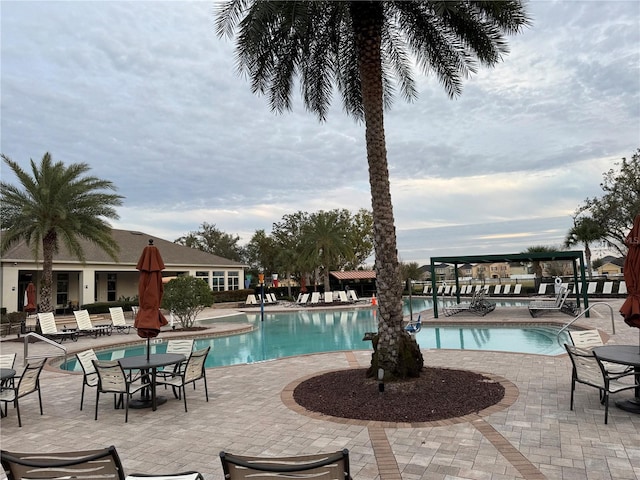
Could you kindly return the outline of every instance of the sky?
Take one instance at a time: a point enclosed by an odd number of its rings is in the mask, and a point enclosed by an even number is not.
[[[246,243],[259,228],[269,233],[273,224],[298,211],[371,208],[363,126],[344,113],[337,93],[325,123],[306,111],[296,90],[291,113],[272,113],[267,98],[251,94],[250,82],[235,70],[234,41],[215,34],[216,1],[0,1],[0,151],[28,170],[30,158],[38,163],[47,150],[56,162],[90,164],[90,174],[113,182],[124,199],[113,228],[137,230],[172,241],[208,223]],[[385,115],[385,130],[399,257],[401,261],[425,264],[434,256],[517,253],[538,245],[561,247],[572,222],[572,215],[587,197],[601,196],[603,173],[640,148],[640,0],[530,1],[526,7],[533,24],[518,35],[508,37],[510,52],[496,68],[481,68],[465,82],[462,95],[451,100],[435,76],[415,70],[419,97],[410,104],[398,96]],[[4,162],[0,168],[1,180],[16,183]],[[610,253],[595,247],[594,258]]]

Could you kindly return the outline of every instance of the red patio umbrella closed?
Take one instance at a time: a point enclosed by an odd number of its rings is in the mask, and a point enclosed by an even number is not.
[[[640,328],[640,214],[635,217],[634,224],[631,230],[625,240],[628,250],[624,265],[624,277],[627,287],[628,295],[620,310],[625,322],[630,326]]]
[[[159,334],[161,327],[168,324],[168,322],[160,310],[163,293],[163,287],[161,271],[165,268],[162,258],[157,248],[153,244],[153,240],[149,239],[149,245],[145,247],[139,260],[136,269],[140,271],[138,293],[139,299],[139,309],[134,324],[139,337],[148,339],[156,337]],[[149,355],[149,346],[147,346],[147,355]]]
[[[31,313],[36,310],[36,289],[33,283],[29,282],[25,292],[25,297],[26,301],[24,307],[24,311]]]

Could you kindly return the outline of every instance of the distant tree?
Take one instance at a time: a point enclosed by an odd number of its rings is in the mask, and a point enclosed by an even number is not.
[[[604,260],[600,258],[593,260],[592,264],[592,268],[595,270],[596,270],[602,266],[603,264],[604,266]]]
[[[0,183],[0,215],[3,232],[0,248],[2,253],[22,239],[32,248],[34,259],[38,259],[42,247],[43,270],[39,306],[41,312],[52,312],[55,306],[53,299],[53,259],[62,242],[69,252],[84,263],[85,256],[79,240],[87,240],[106,252],[113,260],[117,261],[118,246],[111,233],[111,227],[104,219],[119,219],[114,207],[122,204],[122,196],[104,191],[117,189],[112,182],[85,175],[90,169],[87,163],[65,165],[61,162],[53,163],[51,154],[46,152],[39,165],[30,159],[31,175],[4,154],[0,156],[17,177],[20,187],[4,182]]]
[[[353,248],[351,242],[351,238],[348,234],[349,228],[348,212],[337,210],[330,211],[320,211],[311,215],[308,222],[303,227],[300,249],[301,258],[304,263],[316,265],[322,277],[325,291],[330,291],[330,283],[329,272],[340,268],[340,259],[348,259],[352,257]]]
[[[406,287],[409,292],[412,284],[411,282],[415,280],[422,280],[424,277],[424,273],[420,266],[417,262],[401,262],[400,265],[401,275],[402,281],[406,283]]]
[[[565,247],[570,248],[579,244],[584,245],[585,259],[587,266],[589,280],[592,278],[591,253],[590,244],[602,239],[605,235],[605,231],[602,224],[589,217],[578,217],[577,213],[573,219],[574,225],[569,231],[565,239]]]
[[[217,32],[219,36],[236,37],[236,66],[251,80],[254,93],[268,93],[271,109],[279,112],[291,110],[292,87],[299,85],[306,108],[324,121],[328,110],[335,84],[342,98],[345,111],[356,119],[364,121],[369,178],[372,206],[379,317],[376,348],[368,374],[373,376],[382,367],[388,379],[418,376],[423,364],[423,358],[415,339],[404,331],[396,235],[391,197],[384,123],[384,108],[390,105],[393,94],[398,89],[408,99],[416,98],[416,88],[411,69],[414,62],[426,73],[434,72],[451,97],[460,94],[462,81],[481,64],[491,66],[500,62],[508,50],[506,35],[518,33],[528,23],[523,0],[418,2],[398,1],[282,1],[230,0],[218,7]]]
[[[199,278],[188,276],[181,276],[169,281],[164,287],[164,292],[162,300],[162,308],[169,310],[176,316],[184,329],[188,329],[193,327],[198,314],[206,308],[211,306],[214,301],[211,289],[206,282]]]
[[[626,254],[627,248],[623,242],[632,227],[634,218],[640,213],[640,147],[632,156],[630,160],[624,158],[615,164],[617,168],[613,168],[603,174],[603,181],[600,185],[604,193],[601,197],[587,198],[578,210],[579,213],[585,213],[602,226],[605,232],[604,239],[609,247],[613,248],[622,255]]]
[[[175,240],[174,243],[203,251],[226,259],[240,262],[243,261],[243,248],[238,244],[240,236],[228,234],[218,229],[215,224],[211,224],[204,222],[198,231],[194,231],[190,232],[186,235]]]
[[[305,279],[307,274],[316,267],[303,259],[301,252],[303,232],[304,227],[309,220],[309,214],[305,212],[299,211],[295,213],[284,215],[282,221],[274,223],[271,234],[277,246],[279,253],[278,258],[278,262],[287,278],[299,280],[301,291],[306,291],[306,286]],[[289,288],[289,296],[291,296],[291,292]]]
[[[351,216],[347,235],[349,236],[352,249],[352,259],[347,259],[346,263],[340,267],[345,270],[355,270],[363,266],[365,261],[374,253],[373,236],[373,216],[370,210],[360,209],[357,213]]]
[[[541,262],[536,260],[532,262],[533,264],[533,269],[535,277],[535,286],[536,290],[539,286],[543,275],[543,266]],[[521,253],[544,253],[557,251],[557,247],[549,246],[538,245],[529,247],[526,251]]]
[[[279,248],[273,238],[267,235],[264,229],[256,231],[248,243],[245,248],[245,261],[249,264],[251,272],[255,274],[262,272],[268,276],[279,271]]]

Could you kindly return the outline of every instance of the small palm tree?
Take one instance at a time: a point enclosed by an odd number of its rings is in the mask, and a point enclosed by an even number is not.
[[[111,236],[111,228],[104,218],[119,219],[114,207],[121,205],[122,196],[102,191],[116,189],[111,182],[91,176],[82,176],[90,170],[86,163],[66,165],[60,162],[54,163],[48,151],[43,157],[39,166],[31,159],[31,176],[15,162],[3,154],[2,159],[11,169],[20,183],[19,187],[4,182],[0,182],[0,214],[3,230],[0,252],[4,252],[22,239],[32,248],[35,260],[39,259],[42,248],[43,270],[40,311],[45,312],[53,311],[53,259],[61,243],[81,261],[86,260],[79,240],[84,239],[96,244],[117,262],[118,245]]]
[[[589,279],[592,279],[592,269],[590,244],[606,237],[606,233],[602,224],[590,217],[582,217],[580,218],[574,217],[574,225],[569,231],[565,239],[565,246],[568,248],[580,244],[584,245],[586,263]]]
[[[417,376],[423,365],[422,355],[414,339],[403,330],[402,290],[388,168],[383,112],[397,87],[408,100],[417,97],[411,69],[413,59],[427,73],[434,72],[451,97],[460,94],[462,79],[476,71],[477,63],[494,66],[508,50],[504,35],[516,33],[528,23],[522,0],[475,1],[280,1],[230,0],[220,6],[216,25],[218,35],[232,37],[236,34],[237,64],[241,73],[251,79],[253,93],[268,94],[272,110],[279,112],[291,109],[291,95],[297,76],[306,108],[325,120],[335,83],[342,98],[345,111],[358,120],[364,120],[367,156],[372,205],[376,279],[379,302],[378,342],[369,373],[383,367],[387,378]]]

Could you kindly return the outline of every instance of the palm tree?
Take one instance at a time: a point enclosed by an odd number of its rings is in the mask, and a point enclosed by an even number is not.
[[[291,109],[292,88],[298,75],[305,106],[321,120],[325,119],[335,82],[347,113],[364,122],[374,225],[375,264],[379,303],[378,340],[370,372],[383,368],[388,378],[418,376],[424,362],[414,339],[403,331],[402,294],[394,219],[390,188],[384,126],[383,108],[389,105],[396,85],[408,100],[417,97],[411,70],[412,58],[426,72],[435,72],[450,96],[460,95],[463,78],[476,71],[477,63],[491,66],[497,63],[508,50],[504,35],[515,33],[529,23],[521,0],[467,1],[280,1],[230,0],[219,7],[216,25],[218,36],[233,37],[237,29],[236,52],[238,69],[251,79],[253,93],[268,94],[272,110],[279,112]]]
[[[569,231],[565,239],[565,246],[569,248],[575,245],[584,244],[585,256],[587,265],[588,277],[592,279],[592,269],[590,243],[603,239],[606,235],[605,229],[602,224],[590,217],[580,217],[582,218],[573,217],[574,225]]]
[[[53,311],[53,258],[62,242],[68,251],[84,262],[85,256],[79,240],[88,240],[102,249],[116,261],[118,246],[111,236],[111,228],[104,218],[119,219],[113,206],[119,206],[123,197],[101,190],[116,190],[111,182],[91,176],[82,176],[90,170],[86,163],[66,165],[60,162],[54,163],[48,151],[43,157],[39,166],[31,159],[31,175],[4,154],[0,156],[18,178],[20,187],[0,182],[0,214],[4,228],[0,249],[3,253],[14,244],[22,240],[31,247],[36,261],[40,256],[40,248],[42,248],[43,274],[39,307],[41,312]]]
[[[543,266],[539,260],[533,260],[533,268],[535,277],[534,284],[536,291],[539,287],[542,279],[543,273]],[[521,253],[547,253],[557,251],[557,248],[550,246],[539,245],[535,246],[528,247],[526,251]]]

